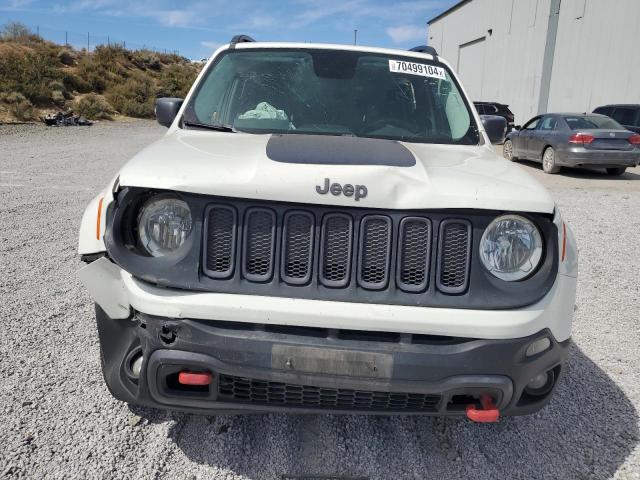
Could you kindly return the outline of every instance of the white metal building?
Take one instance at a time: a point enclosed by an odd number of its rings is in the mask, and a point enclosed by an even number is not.
[[[469,95],[476,101],[495,101],[509,105],[519,125],[538,113],[558,111],[591,111],[598,106],[611,103],[640,103],[640,0],[463,0],[428,22],[428,44],[432,46],[456,68]]]

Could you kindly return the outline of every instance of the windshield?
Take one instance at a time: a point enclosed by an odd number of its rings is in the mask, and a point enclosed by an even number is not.
[[[360,52],[325,50],[245,49],[226,52],[206,73],[185,111],[183,119],[186,125],[227,127],[252,133],[272,133],[346,135],[429,143],[478,144],[479,134],[468,105],[446,67],[441,64],[421,59]]]
[[[625,130],[619,123],[612,119],[604,116],[569,116],[564,119],[572,130],[593,130],[597,129],[620,130]]]

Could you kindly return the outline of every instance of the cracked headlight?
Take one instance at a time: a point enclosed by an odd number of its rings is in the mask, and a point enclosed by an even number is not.
[[[516,281],[524,279],[533,273],[541,262],[543,246],[541,234],[535,224],[526,218],[518,215],[507,215],[496,218],[484,231],[480,244],[480,257],[483,264],[488,271],[498,278],[507,281]]]
[[[192,230],[192,219],[190,210],[187,203],[177,198],[165,195],[161,195],[149,199],[141,208],[138,218],[138,230],[140,243],[147,252],[155,257],[168,255],[177,253],[185,244]]]

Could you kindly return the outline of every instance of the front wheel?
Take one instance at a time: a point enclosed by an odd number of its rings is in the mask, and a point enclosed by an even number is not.
[[[508,139],[504,142],[503,147],[503,154],[504,158],[510,161],[512,161],[516,160],[516,157],[514,157],[513,152],[513,144],[511,140]]]
[[[606,168],[607,174],[614,176],[619,176],[624,174],[626,170],[626,167],[613,167],[609,168]]]
[[[551,147],[547,147],[543,153],[542,161],[543,171],[548,174],[557,174],[560,170],[560,166],[556,165],[555,156],[555,150]]]

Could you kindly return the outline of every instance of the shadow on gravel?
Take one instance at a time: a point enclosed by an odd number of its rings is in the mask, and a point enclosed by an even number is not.
[[[622,175],[608,175],[604,169],[588,168],[568,168],[564,167],[557,175],[571,178],[589,180],[640,180],[640,175],[628,170]],[[542,167],[541,163],[527,160],[517,160],[516,162],[520,165],[541,171]]]
[[[373,479],[424,478],[552,478],[569,479],[578,478],[605,479],[613,476],[639,441],[638,416],[633,405],[612,379],[573,345],[566,372],[550,405],[534,416],[502,419],[498,424],[472,424],[465,419],[409,417],[259,415],[206,417],[194,415],[171,415],[151,410],[135,410],[138,415],[149,413],[151,421],[175,420],[169,431],[170,440],[174,442],[191,462],[224,470],[253,479],[280,479],[283,474],[364,476]]]

